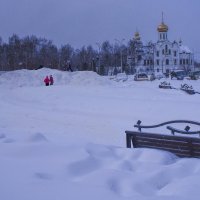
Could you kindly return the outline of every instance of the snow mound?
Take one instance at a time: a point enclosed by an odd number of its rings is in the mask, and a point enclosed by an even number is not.
[[[32,135],[31,136],[29,140],[29,141],[34,143],[41,142],[47,142],[47,141],[46,137],[42,134],[40,133],[36,133]]]
[[[6,137],[6,135],[2,133],[1,135],[0,133],[0,139],[2,139]]]
[[[8,138],[3,141],[5,143],[11,143],[15,142],[15,140],[11,138]]]
[[[118,196],[127,198],[133,197],[137,195],[145,197],[152,197],[165,195],[168,196],[167,191],[171,188],[171,184],[174,185],[174,180],[185,178],[193,174],[192,169],[185,173],[184,170],[188,162],[186,160],[183,165],[176,163],[182,162],[175,156],[168,152],[150,149],[129,149],[93,144],[89,144],[84,148],[88,155],[83,158],[68,164],[68,172],[71,176],[71,180],[83,185],[85,184],[92,183],[97,186],[101,186],[102,188],[106,188],[112,193]]]
[[[48,180],[52,179],[52,176],[50,174],[42,172],[37,172],[34,174],[37,179]]]
[[[41,68],[43,69],[35,70],[24,70],[26,69],[7,72],[6,72],[0,75],[0,85],[15,87],[38,86],[43,86],[44,84],[43,79],[47,76],[53,75],[54,79],[55,85],[82,85],[80,86],[89,85],[109,85],[113,83],[112,81],[111,81],[106,77],[99,76],[97,73],[90,71],[83,71],[69,72],[46,68]]]

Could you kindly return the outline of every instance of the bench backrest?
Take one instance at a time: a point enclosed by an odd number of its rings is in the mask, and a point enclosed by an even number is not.
[[[125,131],[126,135],[126,142],[127,148],[131,148],[132,146],[135,148],[141,147],[148,148],[152,148],[156,149],[165,150],[173,153],[180,157],[195,157],[199,158],[200,156],[200,139],[198,138],[186,137],[170,135],[156,134],[152,133],[148,133],[133,131]]]

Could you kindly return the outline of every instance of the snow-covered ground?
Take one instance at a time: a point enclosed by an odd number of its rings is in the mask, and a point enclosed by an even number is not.
[[[133,126],[139,118],[146,125],[159,123],[170,120],[181,119],[200,121],[200,94],[189,95],[179,90],[166,90],[157,88],[161,81],[143,82],[135,82],[131,76],[124,82],[116,82],[106,77],[101,77],[93,72],[64,72],[47,69],[32,71],[22,70],[11,72],[7,72],[0,75],[0,200],[81,200],[86,199],[105,200],[123,200],[127,199],[144,200],[148,199],[157,200],[198,200],[200,195],[200,159],[180,159],[170,153],[157,150],[143,149],[125,149],[125,130],[134,130]],[[200,92],[200,81],[185,81],[166,80],[179,89],[181,84],[185,83],[192,85],[194,89]],[[43,83],[44,76],[51,74],[55,77],[55,85],[46,88]]]

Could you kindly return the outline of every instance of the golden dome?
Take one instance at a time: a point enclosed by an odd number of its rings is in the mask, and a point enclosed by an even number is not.
[[[166,24],[165,25],[163,21],[157,28],[157,31],[160,32],[167,32],[168,30],[168,26]]]
[[[134,35],[134,37],[136,40],[140,40],[140,35],[138,31],[136,31]]]

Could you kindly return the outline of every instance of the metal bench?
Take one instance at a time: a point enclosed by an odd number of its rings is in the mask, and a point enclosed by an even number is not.
[[[180,87],[181,90],[186,92],[187,93],[193,95],[191,94],[195,94],[195,92],[192,86],[186,85],[188,84],[185,84],[181,85],[181,89]]]
[[[139,120],[136,125],[133,126],[139,129],[137,130],[139,131],[125,131],[126,135],[126,144],[127,148],[150,148],[163,150],[171,152],[180,157],[194,157],[199,158],[200,156],[200,138],[194,137],[187,136],[189,135],[194,135],[199,134],[200,136],[200,131],[190,131],[190,127],[187,125],[189,124],[200,126],[200,123],[198,122],[191,121],[187,120],[177,120],[165,122],[157,125],[147,126],[145,126],[141,125],[141,121]],[[174,124],[175,123],[183,123],[187,124],[184,130],[177,129],[172,127],[173,126],[167,126],[167,129],[170,130],[172,135],[168,135],[152,133],[142,132],[142,129],[156,128],[170,124]],[[174,134],[176,133],[183,134],[188,135],[186,136],[178,136]]]

